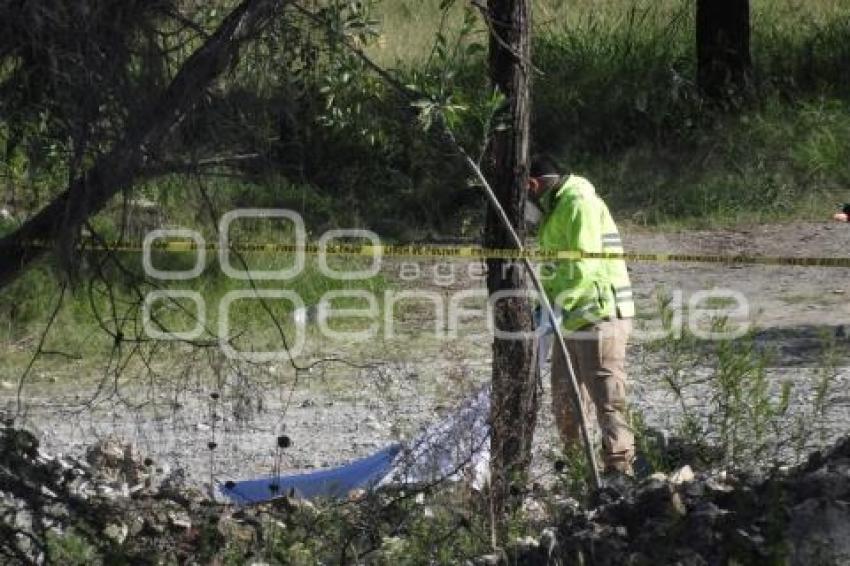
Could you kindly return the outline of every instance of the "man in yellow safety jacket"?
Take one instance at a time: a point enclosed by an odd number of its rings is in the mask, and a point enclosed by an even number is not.
[[[545,290],[555,309],[562,311],[566,343],[581,391],[586,416],[590,405],[594,405],[602,437],[604,471],[631,474],[635,450],[633,433],[626,417],[626,381],[625,362],[626,346],[635,312],[630,282],[624,259],[582,258],[574,260],[561,260],[547,266],[542,278]],[[620,235],[607,207],[588,180],[576,175],[563,175],[553,161],[545,156],[532,160],[529,184],[530,197],[543,213],[539,230],[539,243],[542,250],[623,253]],[[562,439],[568,447],[580,442],[579,421],[573,404],[566,364],[557,342],[553,348],[551,378],[554,416]]]

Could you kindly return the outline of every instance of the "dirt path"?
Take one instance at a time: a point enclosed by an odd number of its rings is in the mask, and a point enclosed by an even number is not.
[[[657,285],[682,290],[686,297],[697,291],[724,288],[741,293],[747,300],[753,321],[761,328],[826,327],[846,324],[850,318],[850,269],[785,266],[720,266],[709,264],[672,264],[634,263],[632,277],[638,291],[646,301]],[[712,231],[695,231],[661,234],[634,233],[626,235],[628,250],[684,253],[795,257],[850,257],[850,224],[814,223],[761,226],[736,230]]]
[[[382,337],[363,343],[340,343],[310,335],[307,359],[332,355],[365,368],[342,363],[323,364],[308,372],[296,372],[285,363],[260,366],[210,364],[206,357],[175,351],[159,360],[160,379],[129,373],[116,382],[105,380],[80,387],[79,382],[38,380],[25,391],[26,423],[39,432],[48,451],[79,454],[97,438],[114,434],[134,443],[164,471],[182,467],[198,482],[320,468],[369,454],[390,442],[409,437],[489,379],[490,340],[483,332],[483,300],[471,299],[463,305],[471,312],[454,324],[450,316],[441,321],[427,304],[408,305],[395,314],[395,338]],[[778,351],[770,377],[777,383],[791,378],[797,386],[791,403],[801,408],[809,405],[821,362],[823,337],[834,336],[839,359],[830,399],[830,438],[846,429],[850,415],[850,399],[842,392],[850,375],[850,345],[841,328],[850,322],[850,269],[740,266],[636,262],[630,266],[640,314],[637,324],[645,334],[659,327],[655,297],[659,286],[671,293],[681,292],[681,309],[685,326],[695,312],[689,302],[699,291],[726,289],[744,298],[749,309],[744,321],[757,325],[759,342]],[[657,234],[628,229],[624,235],[628,251],[805,256],[845,256],[850,248],[850,225],[795,224],[735,230]],[[383,273],[400,289],[429,292],[449,303],[459,292],[484,288],[477,265],[463,262],[417,264],[399,260],[385,261]],[[633,402],[651,425],[673,428],[681,416],[658,370],[663,360],[638,338],[630,351]],[[541,412],[537,471],[550,477],[545,456],[555,446],[549,410]],[[283,452],[276,447],[276,436],[286,433],[294,443]],[[14,396],[7,389],[0,399],[11,410]],[[731,301],[714,297],[712,305],[729,308]],[[711,365],[692,369],[693,373],[710,373]],[[217,443],[211,453],[208,442]],[[433,329],[442,327],[441,337]]]

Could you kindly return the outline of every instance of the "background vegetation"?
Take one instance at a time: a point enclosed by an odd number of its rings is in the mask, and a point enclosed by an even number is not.
[[[535,79],[533,136],[536,148],[553,151],[573,170],[584,173],[596,183],[622,218],[649,225],[669,223],[725,224],[749,220],[824,217],[824,203],[839,199],[850,177],[846,156],[850,139],[848,116],[850,6],[838,1],[753,1],[753,52],[756,82],[754,95],[719,105],[707,103],[695,88],[693,2],[672,0],[615,2],[541,0],[535,4]],[[181,134],[204,156],[239,148],[259,157],[227,170],[204,168],[207,180],[216,175],[215,195],[220,206],[286,206],[304,212],[317,233],[330,226],[369,226],[385,236],[406,239],[443,235],[476,236],[483,202],[477,191],[465,191],[467,174],[426,137],[411,127],[409,111],[396,95],[349,55],[322,47],[322,34],[301,21],[291,20],[281,30],[291,48],[283,50],[262,40]],[[370,56],[422,92],[423,97],[456,110],[464,141],[472,150],[480,144],[488,100],[484,28],[471,7],[457,1],[441,12],[438,0],[360,3],[360,11],[347,15],[364,28],[352,33]],[[8,104],[0,126],[4,196],[10,214],[2,220],[6,231],[32,212],[66,178],[67,124],[58,134],[48,112],[11,115],[21,107]],[[149,197],[163,207],[169,222],[186,225],[207,223],[193,180],[180,175],[150,180],[132,195]],[[212,8],[196,18],[209,27],[221,15]],[[173,146],[174,158],[185,154],[185,148]]]

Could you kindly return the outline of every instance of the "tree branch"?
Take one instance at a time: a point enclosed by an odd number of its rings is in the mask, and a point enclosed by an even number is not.
[[[284,5],[287,0],[244,0],[227,17],[203,45],[189,57],[161,97],[148,108],[133,119],[125,133],[110,151],[100,156],[89,170],[73,180],[68,188],[15,231],[0,240],[0,288],[6,286],[34,260],[44,253],[44,248],[31,246],[32,242],[56,242],[62,239],[76,239],[84,220],[102,209],[113,195],[131,186],[142,170],[149,152],[160,145],[170,132],[183,120],[209,85],[236,61],[242,43],[252,37],[272,15],[274,8]]]

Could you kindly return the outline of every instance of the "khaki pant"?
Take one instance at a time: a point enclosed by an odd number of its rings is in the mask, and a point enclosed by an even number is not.
[[[587,410],[594,405],[602,438],[603,460],[606,471],[615,470],[630,472],[634,453],[634,436],[626,418],[626,386],[627,378],[625,367],[626,346],[631,329],[631,319],[615,319],[600,322],[573,334],[565,335],[566,343],[581,391],[585,414],[589,420],[591,413]],[[553,345],[551,380],[554,416],[561,438],[567,446],[580,444],[581,440],[579,419],[575,412],[566,365],[556,339]],[[589,431],[593,430],[592,423],[588,422]]]

